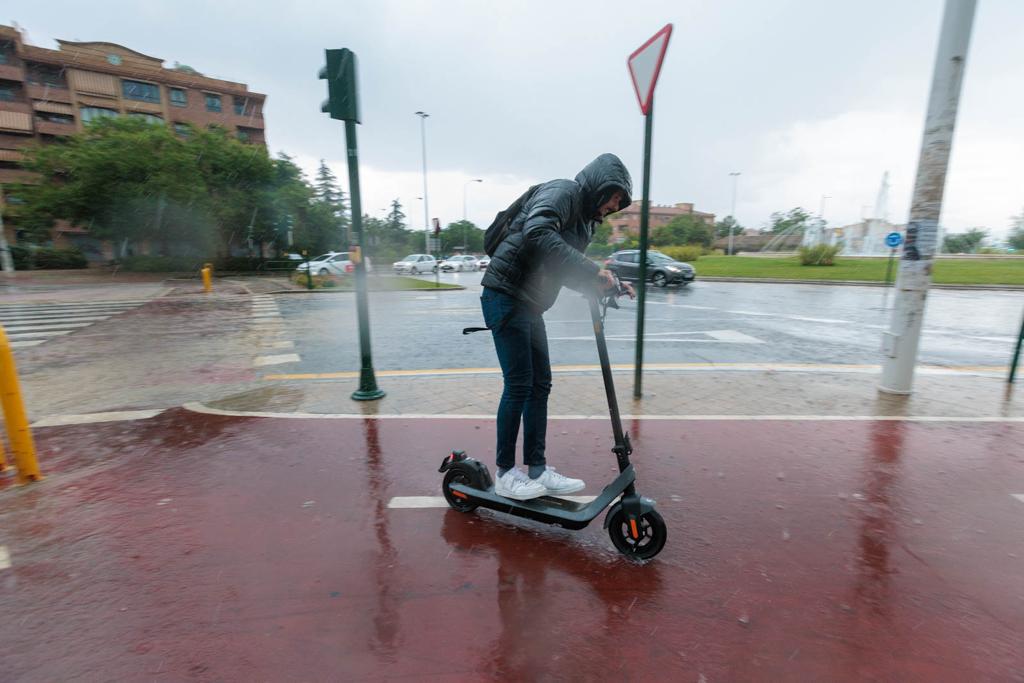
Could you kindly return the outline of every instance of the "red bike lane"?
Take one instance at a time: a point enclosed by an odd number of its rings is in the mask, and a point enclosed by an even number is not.
[[[490,463],[494,425],[474,419],[294,419],[215,416],[176,409],[149,420],[37,429],[46,480],[26,488],[0,488],[0,538],[12,565],[0,571],[0,679],[6,680],[549,680],[1018,680],[1024,665],[1024,503],[1012,495],[1024,493],[1024,424],[1017,422],[946,422],[807,420],[640,420],[625,424],[633,438],[639,492],[655,498],[668,526],[668,546],[654,561],[637,566],[615,552],[599,519],[579,533],[481,511],[465,515],[445,508],[389,509],[395,496],[439,496],[438,464],[452,447]],[[607,420],[552,420],[549,431],[549,462],[585,480],[592,495],[616,474]]]

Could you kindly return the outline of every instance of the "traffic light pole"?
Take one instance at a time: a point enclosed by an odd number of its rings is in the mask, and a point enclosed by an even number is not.
[[[354,120],[345,120],[346,139],[353,232],[360,251],[360,257],[355,265],[356,293],[361,360],[359,389],[350,396],[356,400],[375,400],[385,397],[385,392],[379,389],[376,382],[372,361],[370,338],[367,288],[366,265],[362,225],[361,199],[359,181],[356,124]]]
[[[653,95],[652,93],[648,110],[645,116],[645,132],[641,211],[640,216],[640,256],[638,290],[637,323],[634,384],[634,398],[639,399],[642,395],[642,375],[645,305],[647,282],[647,259],[649,216],[649,196],[653,110]]]

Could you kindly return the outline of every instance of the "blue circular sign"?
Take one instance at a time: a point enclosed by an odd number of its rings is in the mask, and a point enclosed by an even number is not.
[[[886,235],[885,241],[887,245],[891,248],[897,248],[902,244],[903,240],[901,233],[897,232],[892,232]]]

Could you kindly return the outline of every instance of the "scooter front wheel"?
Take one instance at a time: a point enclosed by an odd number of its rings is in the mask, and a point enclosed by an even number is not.
[[[632,559],[641,560],[647,560],[653,558],[663,549],[667,539],[667,528],[661,515],[655,510],[651,510],[643,514],[635,522],[635,527],[627,517],[623,509],[620,507],[614,511],[609,519],[608,527],[611,540],[616,549]]]
[[[461,493],[451,489],[451,484],[458,484],[472,487],[472,483],[466,473],[458,469],[451,469],[445,475],[443,481],[442,490],[446,501],[451,507],[457,511],[466,513],[471,512],[477,508],[477,504],[471,502]]]

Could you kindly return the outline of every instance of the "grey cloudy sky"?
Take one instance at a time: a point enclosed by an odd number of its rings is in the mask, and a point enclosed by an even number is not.
[[[939,0],[837,2],[833,0],[605,1],[522,1],[300,0],[287,4],[258,0],[109,2],[54,2],[7,6],[34,45],[53,48],[55,39],[113,42],[217,77],[240,81],[267,95],[266,122],[271,152],[286,151],[310,171],[323,156],[347,186],[342,126],[318,111],[327,86],[316,77],[326,47],[349,47],[359,56],[363,120],[359,129],[364,212],[380,216],[391,198],[400,198],[413,226],[423,226],[420,123],[414,111],[426,110],[430,213],[445,223],[462,218],[465,180],[483,178],[466,189],[469,219],[484,225],[533,181],[572,176],[590,159],[605,150],[619,154],[631,169],[639,197],[644,126],[625,66],[625,57],[667,22],[675,26],[657,90],[651,199],[657,203],[694,202],[697,209],[728,215],[733,193],[729,171],[740,171],[737,216],[745,226],[760,227],[772,212],[802,206],[817,213],[826,194],[825,215],[831,224],[855,223],[873,205],[883,171],[891,173],[890,218],[903,223],[907,215],[943,3]],[[951,232],[979,225],[1005,235],[1010,216],[1022,212],[1024,139],[1019,121],[1024,102],[1024,4],[1018,0],[979,0],[942,220]]]

